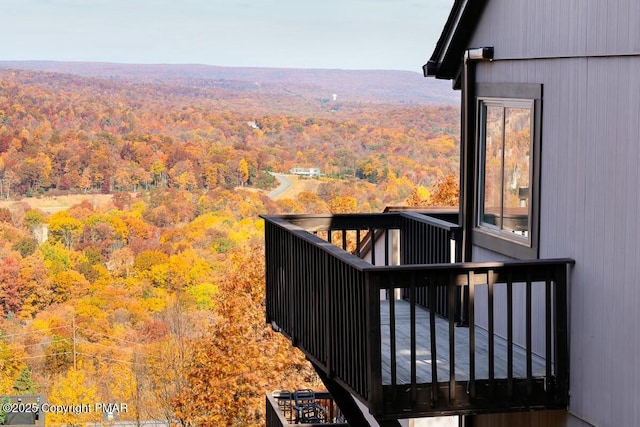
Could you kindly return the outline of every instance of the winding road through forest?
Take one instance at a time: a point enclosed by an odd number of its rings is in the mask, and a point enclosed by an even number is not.
[[[291,187],[292,183],[285,175],[277,173],[271,173],[280,183],[278,187],[267,195],[271,198],[274,199],[280,196]]]

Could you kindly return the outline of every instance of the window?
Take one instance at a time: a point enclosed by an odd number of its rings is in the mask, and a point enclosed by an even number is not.
[[[489,85],[478,85],[477,94],[478,133],[477,150],[477,162],[476,217],[474,235],[474,243],[516,258],[537,258],[537,233],[538,179],[541,85],[505,85],[493,84]]]

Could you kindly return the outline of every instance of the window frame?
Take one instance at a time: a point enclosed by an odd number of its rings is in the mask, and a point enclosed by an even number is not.
[[[542,125],[541,121],[542,113],[542,84],[487,83],[478,83],[476,87],[475,102],[476,114],[476,135],[475,172],[473,227],[473,244],[517,259],[537,259],[539,254],[539,216],[540,194],[540,162]],[[503,109],[511,107],[520,108],[525,105],[530,105],[532,110],[531,146],[529,157],[529,168],[528,237],[524,238],[517,234],[487,224],[482,221],[481,214],[484,204],[484,170],[486,119],[484,108],[486,104],[501,105]],[[503,212],[505,200],[501,199],[500,211]]]

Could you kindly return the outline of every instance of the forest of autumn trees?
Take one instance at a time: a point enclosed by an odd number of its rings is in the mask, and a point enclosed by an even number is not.
[[[211,195],[217,203],[215,209],[200,214],[183,212],[181,224],[158,226],[145,219],[154,206],[147,196],[96,209],[87,201],[48,216],[17,202],[0,226],[2,238],[0,277],[0,369],[0,394],[43,393],[52,404],[83,404],[97,402],[127,402],[129,411],[122,418],[177,420],[182,426],[201,421],[203,416],[215,425],[260,425],[264,391],[282,386],[313,385],[315,378],[302,357],[264,323],[263,298],[264,255],[262,241],[263,228],[257,213],[278,211],[277,205],[262,194],[239,190]],[[99,414],[49,415],[51,425],[95,421]],[[161,207],[169,200],[195,206],[192,194],[180,189],[157,195]],[[48,223],[50,239],[37,245],[30,230]],[[16,386],[19,377],[27,373],[33,386],[25,391]],[[196,397],[201,393],[208,397],[201,402]]]
[[[246,94],[247,99],[225,99],[225,93],[170,86],[129,84],[41,72],[0,70],[0,198],[42,194],[46,192],[139,191],[157,188],[176,188],[188,190],[207,190],[220,187],[231,188],[248,184],[260,187],[273,186],[273,180],[265,171],[286,172],[296,166],[316,166],[329,176],[343,177],[356,176],[373,184],[387,184],[383,204],[393,201],[408,185],[428,185],[457,168],[457,110],[452,107],[407,107],[371,104],[322,114],[304,114],[306,106],[303,102],[298,113],[270,112],[270,105],[277,101]],[[292,100],[289,109],[295,111],[300,101]]]
[[[175,85],[127,83],[42,72],[0,70],[0,197],[8,203],[0,211],[0,372],[0,394],[43,394],[54,404],[126,402],[129,410],[120,419],[140,420],[157,419],[184,426],[201,425],[255,426],[264,424],[264,393],[277,388],[318,387],[317,379],[303,357],[264,323],[264,264],[263,224],[257,215],[290,212],[376,212],[388,205],[456,204],[457,115],[456,108],[373,104],[332,106],[305,100],[267,97]],[[324,174],[315,192],[304,191],[289,199],[271,200],[263,190],[276,186],[270,171],[285,172],[296,166],[320,168]],[[28,198],[71,194],[112,193],[107,206],[98,206],[87,200],[53,213],[29,207]],[[99,413],[49,415],[46,421],[52,426],[98,421]]]

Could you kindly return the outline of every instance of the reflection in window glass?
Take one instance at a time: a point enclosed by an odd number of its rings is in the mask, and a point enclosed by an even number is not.
[[[501,207],[503,146],[503,108],[495,106],[486,106],[486,127],[484,176],[485,178],[484,191],[483,222],[499,227],[501,227],[501,217],[500,213]]]
[[[526,234],[528,230],[528,210],[529,166],[529,152],[531,144],[531,110],[527,108],[505,108],[504,155],[503,201],[503,229],[513,232]]]
[[[480,226],[528,239],[529,233],[530,204],[529,199],[531,151],[532,142],[531,133],[533,117],[533,105],[530,101],[486,100],[481,103],[481,135],[480,146],[482,163],[480,184],[481,198],[479,222]]]

